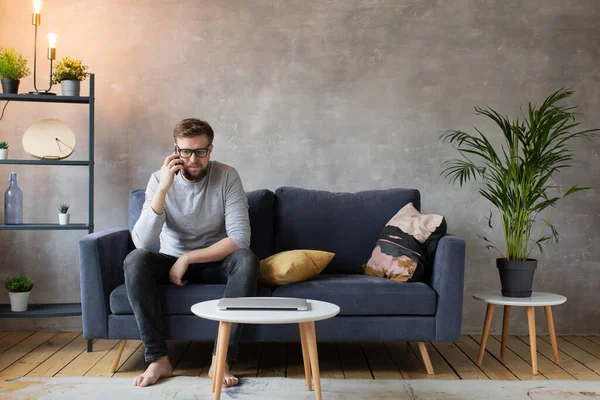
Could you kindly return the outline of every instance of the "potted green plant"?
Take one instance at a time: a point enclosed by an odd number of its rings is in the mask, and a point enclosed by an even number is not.
[[[27,276],[22,274],[17,274],[5,281],[5,286],[9,293],[11,305],[11,311],[16,312],[22,312],[27,310],[29,297],[31,291],[34,286],[34,282]]]
[[[538,107],[529,103],[526,116],[512,120],[489,107],[483,108],[475,107],[476,114],[488,117],[500,128],[506,143],[499,149],[495,148],[487,136],[475,127],[477,134],[472,135],[461,131],[446,131],[442,136],[443,140],[452,144],[460,154],[460,158],[445,161],[442,174],[452,182],[461,184],[479,179],[483,185],[478,192],[496,207],[500,214],[507,251],[503,255],[491,241],[483,236],[487,248],[497,250],[501,255],[497,260],[503,295],[513,297],[530,297],[537,260],[531,258],[531,252],[537,247],[541,253],[544,245],[550,241],[558,242],[559,236],[556,228],[547,220],[540,218],[540,212],[556,207],[559,201],[576,192],[592,188],[575,185],[561,195],[559,188],[550,181],[556,173],[571,166],[569,161],[573,159],[573,154],[567,146],[571,140],[579,138],[591,138],[597,134],[598,129],[573,130],[578,126],[576,108],[557,104],[573,95],[574,90],[563,88],[553,93]],[[532,237],[534,227],[540,231]],[[491,213],[487,223],[491,228]],[[537,226],[538,218],[541,226]]]
[[[70,215],[68,212],[70,206],[67,204],[61,204],[58,208],[59,212],[58,216],[59,218],[59,224],[62,225],[69,225]]]
[[[7,142],[2,141],[1,143],[0,141],[0,160],[6,160],[8,157],[8,150],[9,146]]]
[[[21,79],[26,77],[31,73],[27,65],[27,59],[22,57],[20,53],[11,48],[0,49],[0,75],[3,91],[3,93],[8,94],[10,93],[17,94],[19,85]]]
[[[84,80],[89,74],[89,72],[87,72],[88,66],[84,65],[82,61],[67,56],[60,60],[56,65],[55,71],[53,72],[52,81],[53,84],[61,83],[62,95],[67,96],[79,96],[80,92],[80,82]]]

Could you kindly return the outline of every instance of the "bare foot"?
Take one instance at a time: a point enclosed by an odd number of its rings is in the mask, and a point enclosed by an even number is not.
[[[151,385],[157,382],[159,378],[168,377],[172,376],[173,370],[170,362],[168,357],[164,356],[156,359],[148,366],[144,373],[135,378],[134,379],[134,386],[139,386],[143,387]]]
[[[224,369],[223,382],[223,386],[226,387],[236,386],[239,382],[238,378],[237,378],[231,374],[228,363],[226,361]],[[208,373],[208,378],[213,378],[214,370],[216,366],[216,356],[212,356],[212,363]]]

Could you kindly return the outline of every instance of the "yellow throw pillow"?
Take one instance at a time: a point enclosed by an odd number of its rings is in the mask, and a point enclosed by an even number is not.
[[[260,261],[260,280],[268,285],[282,285],[306,280],[314,277],[320,273],[329,263],[336,254],[328,252],[315,250],[291,250],[275,254]]]

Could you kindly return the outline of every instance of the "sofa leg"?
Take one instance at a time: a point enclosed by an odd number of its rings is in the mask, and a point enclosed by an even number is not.
[[[120,359],[124,350],[126,343],[127,340],[121,340],[119,343],[118,349],[110,369],[110,373],[115,373],[118,367]]]
[[[424,342],[418,342],[418,345],[420,352],[422,358],[428,374],[430,375],[434,375],[434,370],[429,357],[428,352],[428,351]]]
[[[93,346],[93,339],[87,339],[87,352],[92,352]]]

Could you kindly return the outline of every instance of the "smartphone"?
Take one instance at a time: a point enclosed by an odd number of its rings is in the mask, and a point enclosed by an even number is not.
[[[175,154],[179,154],[177,152],[177,147],[174,147],[173,151]],[[180,172],[179,170],[175,172],[175,176],[176,175]],[[176,158],[180,159],[182,158],[178,157]]]

